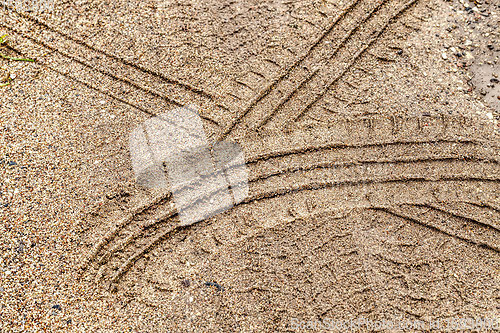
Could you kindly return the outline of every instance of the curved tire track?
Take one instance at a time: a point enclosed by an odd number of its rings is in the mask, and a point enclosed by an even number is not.
[[[345,208],[396,207],[406,204],[428,205],[446,201],[448,196],[454,196],[453,201],[470,201],[479,205],[493,199],[499,191],[500,181],[500,169],[498,165],[498,147],[486,141],[491,134],[476,127],[474,135],[464,136],[466,132],[448,122],[467,122],[467,119],[453,118],[408,119],[404,122],[387,119],[350,121],[350,125],[358,129],[349,137],[342,137],[343,144],[333,137],[340,135],[331,128],[308,130],[290,135],[256,134],[241,143],[250,156],[248,163],[250,174],[250,196],[242,205],[253,205],[258,202],[266,202],[303,194],[314,198],[318,206]],[[165,193],[127,215],[95,246],[86,268],[90,268],[95,261],[102,278],[115,284],[148,252],[166,240],[170,242],[191,227],[179,225],[176,219],[176,212],[169,199],[169,194]],[[487,229],[484,222],[480,222],[482,229],[477,236],[463,237],[456,228],[446,232],[452,236],[497,250],[494,240],[496,229]],[[414,131],[422,122],[428,125],[421,127],[422,131]],[[434,225],[426,221],[420,223],[434,229]],[[342,199],[349,195],[353,196],[355,200]],[[489,235],[482,235],[484,230],[489,230]],[[463,222],[465,217],[455,217]],[[378,131],[377,140],[372,137]],[[393,131],[396,123],[399,130]],[[478,225],[476,220],[468,222]]]

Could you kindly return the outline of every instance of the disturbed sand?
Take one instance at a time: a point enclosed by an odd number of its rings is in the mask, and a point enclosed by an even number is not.
[[[0,79],[11,84],[0,89],[1,166],[0,235],[0,327],[2,331],[87,331],[258,332],[293,331],[293,321],[365,318],[375,320],[404,318],[428,322],[448,318],[499,318],[500,183],[497,91],[498,57],[498,5],[491,1],[479,5],[457,1],[219,1],[184,1],[81,1],[57,4],[51,13],[28,13],[0,7],[0,35],[8,33],[9,44],[0,48],[3,54],[34,58],[36,63],[1,61]],[[169,193],[136,186],[128,149],[129,132],[153,115],[187,104],[198,106],[210,140],[235,140],[244,148],[248,165],[250,193],[245,202],[231,210],[188,227],[180,227]]]

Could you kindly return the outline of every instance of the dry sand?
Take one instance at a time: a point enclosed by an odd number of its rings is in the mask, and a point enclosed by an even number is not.
[[[9,86],[0,88],[0,173],[0,327],[1,331],[202,332],[259,332],[292,331],[296,321],[361,318],[395,320],[403,318],[428,322],[451,317],[499,319],[500,184],[497,86],[493,80],[498,73],[498,4],[491,1],[479,5],[453,1],[215,1],[180,1],[57,2],[53,12],[29,13],[0,8],[0,35],[9,34],[9,45],[0,47],[1,54],[34,58],[36,63],[1,61],[1,75],[12,77]],[[210,140],[224,139],[238,141],[245,150],[250,177],[250,196],[241,206],[191,226],[181,228],[168,193],[136,186],[128,149],[128,135],[136,126],[152,116],[186,104],[198,105]]]

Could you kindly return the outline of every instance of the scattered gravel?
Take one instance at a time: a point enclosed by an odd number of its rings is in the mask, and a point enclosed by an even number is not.
[[[473,1],[462,0],[458,1],[447,1],[450,11],[447,17],[447,22],[443,25],[446,29],[442,36],[445,50],[449,51],[452,56],[444,59],[457,66],[457,70],[463,74],[470,88],[476,93],[476,97],[493,110],[486,112],[486,117],[500,126],[500,87],[498,77],[500,73],[500,46],[499,42],[500,32],[498,28],[500,21],[500,2],[491,0]]]

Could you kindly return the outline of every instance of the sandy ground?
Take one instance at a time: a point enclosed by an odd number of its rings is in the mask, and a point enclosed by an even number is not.
[[[11,84],[0,89],[0,168],[2,175],[0,181],[0,327],[2,331],[205,332],[250,332],[303,331],[293,323],[366,318],[373,320],[420,320],[427,323],[455,317],[499,319],[500,182],[498,126],[499,113],[498,66],[499,5],[492,0],[481,4],[456,1],[296,1],[197,2],[187,1],[133,1],[56,3],[55,10],[43,14],[0,8],[0,35],[8,33],[8,44],[0,47],[1,54],[34,58],[34,63],[1,60],[0,81]],[[244,147],[250,176],[250,195],[243,205],[191,226],[181,228],[169,194],[136,186],[128,149],[128,135],[136,126],[156,114],[187,104],[198,105],[210,140],[235,140]]]

